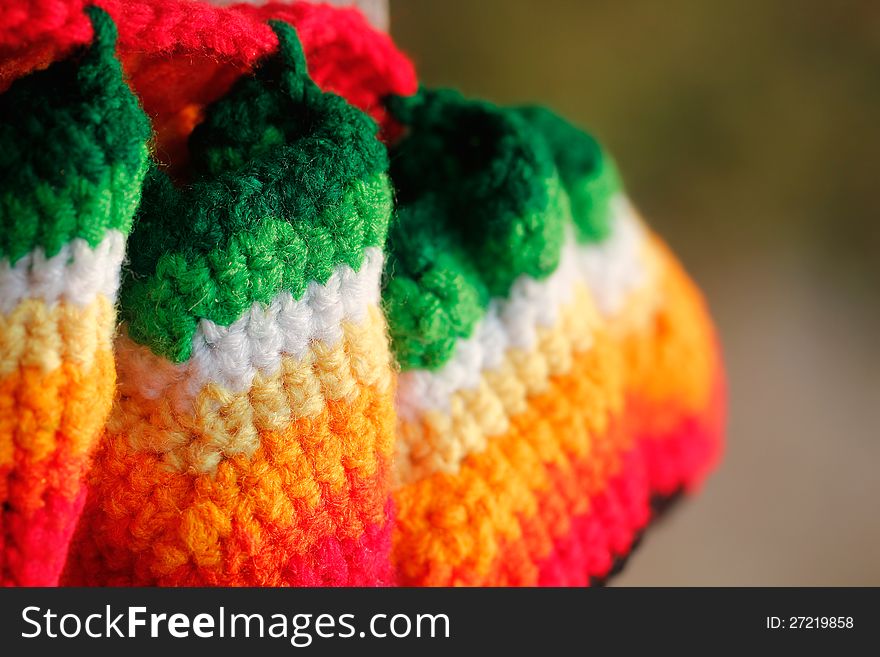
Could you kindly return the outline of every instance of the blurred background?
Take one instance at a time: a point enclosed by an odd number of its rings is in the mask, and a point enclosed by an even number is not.
[[[615,583],[619,585],[880,585],[880,200],[880,2],[751,0],[724,3],[699,0],[618,0],[614,2],[489,0],[390,0],[390,33],[415,61],[424,84],[455,86],[468,93],[503,103],[544,102],[595,134],[616,155],[631,197],[674,248],[706,294],[722,335],[730,382],[729,442],[722,466],[698,497],[686,501],[654,528]]]

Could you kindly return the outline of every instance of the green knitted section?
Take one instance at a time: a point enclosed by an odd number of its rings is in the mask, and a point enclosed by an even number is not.
[[[280,51],[263,63],[251,77],[241,79],[226,96],[208,109],[205,122],[192,133],[189,151],[198,178],[185,188],[176,188],[159,168],[152,169],[145,184],[142,204],[129,244],[131,264],[121,292],[122,314],[129,323],[129,336],[170,360],[179,362],[190,358],[193,335],[201,318],[228,326],[244,314],[255,302],[268,303],[282,290],[299,299],[310,280],[324,284],[340,263],[360,269],[366,248],[385,244],[393,200],[387,174],[387,152],[376,137],[377,127],[371,119],[336,95],[322,93],[308,77],[302,52],[294,30],[285,24],[273,23],[280,42]]]
[[[391,99],[391,110],[409,129],[408,135],[392,150],[391,173],[401,206],[417,201],[434,204],[434,211],[427,214],[462,245],[492,295],[505,296],[512,282],[523,273],[541,279],[557,267],[564,234],[565,218],[557,192],[557,173],[552,153],[543,138],[519,114],[482,101],[467,100],[453,90],[422,90],[414,97]]]
[[[293,220],[279,213],[279,208],[267,208],[264,215],[256,202],[249,206],[249,194],[264,199],[274,191],[269,185],[259,185],[259,175],[248,181],[236,176],[225,178],[226,184],[209,183],[212,192],[241,193],[239,206],[226,198],[215,207],[209,202],[213,195],[202,196],[196,206],[192,197],[176,204],[168,201],[168,217],[176,217],[180,227],[197,228],[199,219],[213,217],[213,224],[200,224],[207,230],[190,232],[193,248],[166,251],[153,261],[134,246],[130,252],[132,273],[127,278],[121,295],[123,315],[129,321],[129,336],[176,363],[190,358],[192,337],[201,318],[223,325],[231,325],[256,302],[267,304],[281,291],[290,291],[295,298],[301,297],[309,280],[325,283],[337,265],[344,263],[358,270],[363,261],[365,247],[383,244],[393,201],[386,174],[378,174],[365,181],[353,181],[334,202],[306,221]],[[145,200],[175,193],[163,174],[152,171],[144,188]],[[230,230],[228,224],[249,217],[255,221],[242,230]],[[151,262],[152,273],[140,279],[134,272],[144,269],[144,262]],[[132,236],[148,226],[146,217],[143,226],[140,222]],[[267,164],[276,168],[279,163],[274,159]],[[198,191],[203,185],[196,184],[192,191]]]
[[[569,199],[550,144],[520,112],[462,98],[456,91],[422,91],[414,97],[391,99],[389,108],[408,128],[407,136],[393,149],[391,170],[399,201],[398,221],[390,236],[383,295],[394,352],[402,369],[439,368],[453,355],[456,339],[469,338],[492,297],[505,297],[516,279],[523,275],[542,280],[558,267],[567,224],[572,222]]]
[[[611,226],[611,200],[621,189],[615,165],[593,138],[550,111],[539,107],[503,108],[481,101],[467,100],[453,90],[422,90],[413,97],[389,99],[389,109],[409,130],[392,152],[391,174],[399,197],[398,221],[392,229],[386,265],[383,295],[395,356],[403,369],[437,369],[452,357],[457,340],[470,337],[493,297],[506,297],[518,276],[543,279],[557,268],[568,224],[580,242],[597,242],[608,236]]]
[[[271,21],[279,39],[279,51],[250,76],[241,79],[227,98],[215,104],[204,122],[193,131],[189,142],[194,165],[207,178],[235,170],[283,148],[296,184],[305,187],[296,194],[288,194],[297,214],[314,213],[325,197],[354,179],[367,177],[371,174],[387,171],[388,159],[384,145],[376,138],[377,126],[369,116],[336,94],[322,92],[308,76],[305,57],[294,29],[285,23]],[[314,157],[319,157],[320,167],[310,166]]]
[[[82,238],[95,247],[110,229],[128,232],[140,195],[140,183],[147,170],[150,123],[124,80],[121,67],[115,56],[116,28],[106,12],[93,7],[87,9],[94,28],[94,41],[84,52],[16,81],[0,98],[0,176],[4,188],[0,196],[0,256],[13,263],[39,246],[50,257],[73,238]]]
[[[384,306],[396,359],[402,369],[437,368],[453,354],[456,339],[468,336],[484,313],[490,295],[479,273],[463,246],[435,220],[436,202],[432,199],[426,202],[416,202],[400,208],[390,234],[386,264],[386,281],[383,291]]]
[[[423,198],[400,208],[391,231],[386,258],[383,300],[396,359],[403,370],[424,368],[435,369],[443,365],[454,353],[456,340],[470,337],[493,296],[483,269],[459,232],[448,232],[436,213],[443,204],[432,193]],[[524,219],[528,222],[556,221],[569,215],[568,202],[557,177],[546,183],[549,204],[543,214],[534,211]],[[487,257],[495,260],[516,261],[516,254],[486,248]],[[555,270],[560,253],[556,250],[557,260],[549,271]]]
[[[611,228],[611,199],[621,191],[621,183],[614,162],[593,137],[544,107],[532,106],[516,110],[543,136],[553,153],[554,159],[570,199],[573,219],[579,241],[590,242],[601,241],[607,237]]]

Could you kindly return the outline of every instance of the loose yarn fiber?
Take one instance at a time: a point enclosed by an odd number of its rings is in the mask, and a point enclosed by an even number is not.
[[[355,10],[303,3],[219,7],[183,0],[29,0],[0,8],[0,501],[0,577],[4,585],[324,586],[587,585],[603,582],[616,572],[662,507],[697,489],[721,453],[725,407],[723,361],[706,304],[693,282],[630,202],[614,160],[594,138],[542,106],[503,107],[449,90],[418,88],[411,63]]]

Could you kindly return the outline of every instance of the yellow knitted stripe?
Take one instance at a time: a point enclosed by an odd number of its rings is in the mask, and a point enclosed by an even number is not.
[[[112,350],[112,338],[115,327],[115,314],[113,304],[105,295],[98,295],[92,302],[84,307],[67,301],[62,301],[49,305],[39,298],[24,299],[8,314],[0,315],[0,377],[6,377],[21,367],[34,368],[44,373],[52,372],[66,362],[86,371],[93,366],[96,354]]]
[[[419,480],[436,472],[455,473],[467,455],[484,451],[490,439],[508,432],[511,417],[524,412],[528,407],[530,397],[541,394],[547,390],[551,377],[569,374],[575,355],[592,347],[595,334],[600,326],[613,337],[620,337],[638,331],[647,325],[661,301],[659,262],[655,248],[645,246],[644,260],[650,275],[647,284],[633,293],[622,310],[610,323],[599,316],[587,287],[581,284],[574,290],[572,301],[560,310],[558,322],[553,327],[538,328],[538,340],[534,349],[512,349],[507,352],[499,368],[483,372],[477,388],[457,391],[450,400],[450,411],[430,410],[424,413],[418,421],[398,421],[398,465],[396,474],[397,484],[402,485]]]
[[[315,342],[305,358],[283,357],[280,370],[270,376],[257,373],[248,392],[231,392],[214,383],[204,385],[184,407],[178,401],[186,387],[186,381],[182,381],[173,389],[152,399],[138,393],[139,380],[125,378],[125,364],[119,363],[120,395],[107,425],[110,435],[125,435],[131,450],[158,453],[167,467],[177,471],[212,472],[223,458],[238,455],[251,456],[259,446],[263,432],[283,432],[295,421],[317,417],[326,412],[328,402],[353,402],[365,387],[373,388],[380,395],[391,390],[393,382],[384,318],[378,307],[372,305],[362,323],[343,322],[343,340],[334,345]],[[358,461],[369,458],[367,454],[355,453],[362,448],[372,450],[372,445],[349,445],[353,452],[345,457]],[[171,363],[155,355],[155,368],[170,367]],[[127,338],[121,337],[121,344],[120,354],[132,347]]]
[[[508,430],[485,441],[485,449],[466,455],[454,472],[438,471],[398,486],[394,494],[397,510],[394,556],[405,582],[423,584],[486,583],[507,541],[534,541],[536,535],[524,538],[524,527],[547,533],[536,545],[550,546],[549,540],[565,534],[572,516],[587,511],[591,494],[602,489],[621,467],[623,455],[635,439],[650,436],[663,441],[687,418],[701,417],[709,406],[720,367],[712,325],[698,290],[661,243],[655,240],[652,247],[663,267],[658,290],[661,303],[644,326],[620,339],[596,327],[590,347],[574,355],[570,372],[549,377],[549,385],[540,393],[529,395],[525,410],[510,415]],[[553,518],[541,517],[541,497],[550,495],[566,506]],[[554,471],[579,484],[567,493],[554,488]],[[581,480],[572,472],[587,472]],[[546,556],[546,546],[538,556]]]
[[[641,434],[665,436],[679,423],[681,413],[700,413],[706,407],[721,367],[716,333],[702,294],[674,255],[660,238],[652,234],[650,242],[656,261],[662,265],[662,275],[658,277],[658,306],[647,322],[632,330],[619,334],[626,362],[626,390],[628,395],[650,406],[651,412],[642,418],[637,410],[630,414],[637,425],[640,420],[650,421],[650,426],[642,427]]]
[[[31,467],[63,450],[65,460],[73,469],[73,462],[89,452],[107,417],[113,393],[115,374],[113,365],[112,342],[115,315],[112,303],[103,295],[99,295],[85,307],[65,300],[48,305],[40,298],[30,298],[19,302],[10,313],[0,316],[0,467]],[[68,472],[63,468],[52,470],[59,479]]]

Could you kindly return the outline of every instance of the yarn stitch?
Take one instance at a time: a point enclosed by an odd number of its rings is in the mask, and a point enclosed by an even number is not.
[[[119,29],[119,57],[144,109],[152,119],[156,142],[155,157],[172,168],[176,175],[186,174],[188,137],[192,130],[204,117],[204,108],[225,95],[236,80],[278,49],[278,39],[268,20],[280,20],[295,26],[309,63],[309,74],[321,88],[337,93],[371,115],[382,127],[383,136],[391,138],[398,132],[380,100],[389,94],[411,94],[417,89],[412,64],[398,51],[387,35],[371,28],[359,10],[309,2],[244,4],[220,7],[191,0],[20,0],[0,6],[0,92],[13,80],[65,57],[74,49],[92,42],[92,28],[82,9],[93,2],[110,14]]]

